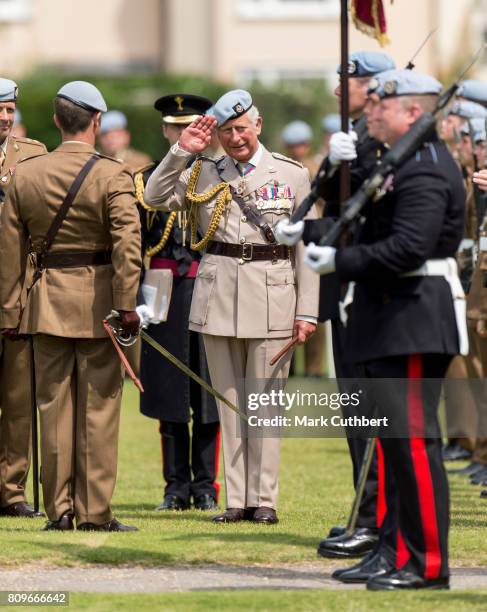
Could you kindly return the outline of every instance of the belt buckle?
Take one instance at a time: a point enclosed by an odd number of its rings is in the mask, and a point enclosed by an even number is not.
[[[253,245],[254,244],[246,242],[242,244],[242,254],[241,259],[244,261],[252,261],[253,257]],[[247,248],[249,248],[249,251],[247,251]]]

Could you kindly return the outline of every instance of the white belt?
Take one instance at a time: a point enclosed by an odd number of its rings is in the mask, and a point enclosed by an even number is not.
[[[454,258],[427,260],[421,267],[415,270],[402,274],[401,277],[427,276],[439,276],[444,278],[449,284],[453,300],[457,329],[459,337],[460,350],[460,354],[467,355],[469,350],[466,317],[466,304],[465,295],[460,281],[458,276],[457,265]],[[343,301],[339,303],[340,318],[344,326],[348,317],[346,309],[353,301],[354,295],[355,283],[351,282],[348,287],[346,294]]]

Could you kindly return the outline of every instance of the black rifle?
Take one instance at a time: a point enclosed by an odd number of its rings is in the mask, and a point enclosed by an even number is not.
[[[436,115],[447,106],[457,91],[461,80],[466,73],[477,60],[484,49],[483,44],[468,65],[461,73],[452,85],[443,93],[439,97],[435,110],[421,115],[411,127],[390,149],[382,158],[380,164],[377,164],[371,175],[344,205],[344,212],[318,243],[322,246],[330,246],[335,245],[342,234],[357,217],[367,202],[375,196],[377,196],[387,177],[391,175],[425,143],[429,140],[434,132],[436,124]]]

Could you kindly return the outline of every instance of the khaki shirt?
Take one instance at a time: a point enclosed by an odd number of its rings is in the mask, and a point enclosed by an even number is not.
[[[78,252],[112,250],[112,263],[108,265],[55,269],[46,269],[28,296],[20,329],[24,333],[41,333],[74,338],[106,338],[106,333],[101,322],[112,308],[130,310],[135,308],[141,262],[140,225],[131,175],[128,168],[120,161],[102,157],[89,172],[56,236],[50,252]],[[2,212],[2,240],[0,244],[0,328],[13,328],[17,326],[21,309],[21,291],[29,286],[33,269],[32,265],[25,267],[25,249],[30,241],[34,251],[40,252],[42,241],[69,188],[85,163],[96,150],[86,143],[70,142],[62,144],[52,153],[22,162],[18,166]]]
[[[299,243],[290,259],[275,261],[256,261],[242,262],[237,258],[208,254],[203,255],[195,283],[188,328],[207,334],[241,338],[270,338],[291,336],[295,317],[318,317],[319,277],[303,263],[304,245]],[[243,195],[268,224],[273,226],[281,219],[289,215],[309,192],[309,173],[299,163],[264,149],[261,159],[254,171],[243,180],[229,155],[215,161],[205,160],[195,190],[198,194],[205,193],[223,181],[235,188],[243,185]],[[152,174],[146,186],[145,195],[146,202],[155,208],[167,211],[187,209],[186,193],[190,170],[185,170],[189,158],[169,152]],[[227,206],[212,240],[231,243],[267,244],[260,230],[245,219],[237,203],[233,200]],[[215,199],[198,206],[197,222],[202,234],[206,234],[215,206]],[[270,193],[276,187],[282,198],[262,200],[262,192]],[[314,208],[307,218],[317,218]]]
[[[0,169],[0,188],[7,193],[13,178],[17,164],[22,161],[31,157],[35,157],[47,153],[45,145],[38,141],[33,139],[8,136],[4,161]]]

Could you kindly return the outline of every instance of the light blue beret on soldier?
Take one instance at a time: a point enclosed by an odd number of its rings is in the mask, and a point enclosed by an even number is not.
[[[113,111],[109,111],[102,115],[100,128],[101,134],[104,134],[111,131],[116,130],[121,130],[126,129],[128,124],[126,116],[120,111],[114,110]]]
[[[465,99],[482,105],[487,107],[487,83],[477,80],[466,80],[461,83],[456,95]]]
[[[312,129],[305,121],[296,120],[286,125],[281,134],[282,141],[287,145],[291,146],[305,143],[309,143],[312,139]]]
[[[0,102],[16,101],[18,94],[18,88],[16,83],[10,79],[0,78]]]
[[[73,81],[66,84],[58,91],[57,96],[64,98],[72,102],[76,105],[87,110],[94,112],[107,112],[107,105],[100,91],[91,83],[83,81]]]
[[[348,68],[349,78],[372,76],[380,72],[396,69],[395,62],[389,55],[381,52],[355,52],[350,54]],[[340,73],[340,65],[337,68],[337,73]]]
[[[370,94],[375,94],[382,99],[390,97],[428,95],[439,95],[442,89],[441,83],[434,78],[428,75],[419,73],[415,71],[406,69],[400,70],[389,70],[376,75],[370,82],[368,92]]]
[[[218,126],[222,126],[226,121],[240,117],[247,112],[253,105],[251,94],[244,90],[232,90],[219,98],[213,107],[213,115],[216,117]]]
[[[325,116],[322,121],[322,127],[323,131],[332,134],[337,132],[341,130],[341,118],[339,114],[335,113],[332,113]]]
[[[468,136],[472,129],[472,139],[474,143],[486,140],[486,119],[477,117],[469,120],[464,123],[461,127],[460,132],[463,136]]]
[[[484,107],[479,104],[472,102],[464,100],[456,100],[451,106],[448,112],[449,115],[453,115],[458,116],[464,119],[484,118],[487,117],[487,111]]]

